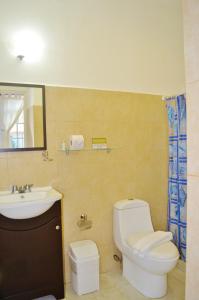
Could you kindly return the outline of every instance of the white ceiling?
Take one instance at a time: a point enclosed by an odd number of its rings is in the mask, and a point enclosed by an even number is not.
[[[78,87],[127,91],[134,91],[167,95],[179,93],[184,91],[184,73],[183,38],[181,0],[45,0],[0,0],[0,81],[43,83],[51,85],[60,85]],[[32,64],[18,62],[15,57],[10,54],[10,42],[14,33],[23,29],[31,29],[38,33],[43,39],[45,46],[43,58],[39,62]]]

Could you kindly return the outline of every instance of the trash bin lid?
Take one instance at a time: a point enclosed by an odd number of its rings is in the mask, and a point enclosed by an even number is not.
[[[82,260],[87,259],[93,257],[91,258],[98,257],[99,255],[98,250],[96,245],[93,241],[89,240],[81,240],[83,241],[79,241],[71,243],[70,246],[69,245],[71,255],[77,260]]]

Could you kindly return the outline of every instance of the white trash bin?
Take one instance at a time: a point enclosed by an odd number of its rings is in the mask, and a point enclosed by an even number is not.
[[[98,250],[96,245],[93,241],[89,240],[82,240],[84,241],[79,241],[71,243],[69,247],[69,256],[71,268],[71,282],[73,290],[79,295],[85,294],[99,290],[99,255]]]

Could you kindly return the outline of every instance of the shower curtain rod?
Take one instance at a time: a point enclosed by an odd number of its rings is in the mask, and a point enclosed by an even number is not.
[[[174,96],[163,96],[162,99],[163,101],[172,100],[176,98],[177,96],[178,95]]]
[[[163,101],[172,100],[176,99],[177,96],[185,95],[185,93],[181,93],[183,94],[169,96],[163,96],[162,99]]]

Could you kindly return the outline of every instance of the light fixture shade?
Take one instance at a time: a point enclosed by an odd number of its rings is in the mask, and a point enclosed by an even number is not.
[[[19,58],[23,57],[23,59],[19,59],[29,63],[33,63],[38,61],[41,59],[43,52],[44,48],[44,44],[42,39],[36,32],[28,30],[21,30],[23,31],[16,32],[14,36],[13,35],[12,48],[12,53],[15,57]]]

